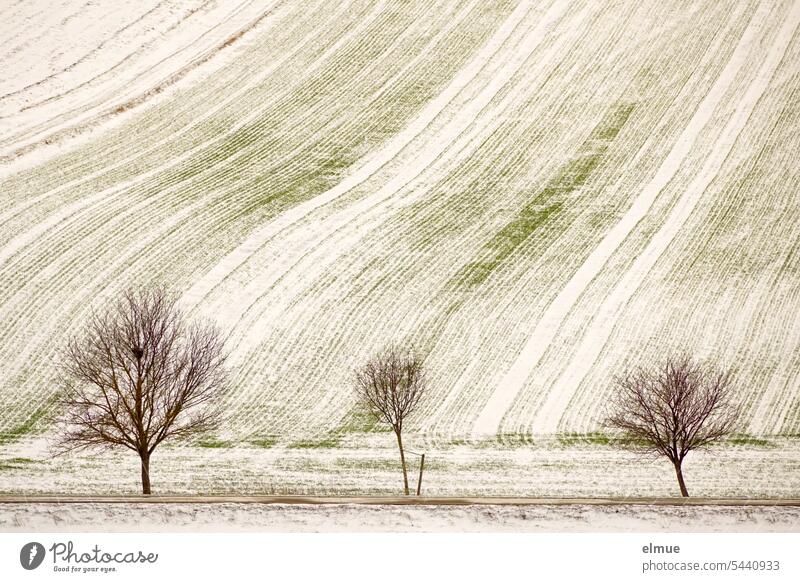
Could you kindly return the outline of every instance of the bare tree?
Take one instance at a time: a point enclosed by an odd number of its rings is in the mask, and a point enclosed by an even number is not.
[[[741,409],[734,402],[734,392],[730,374],[694,363],[688,356],[667,358],[661,365],[651,369],[640,368],[617,379],[607,412],[606,425],[621,431],[631,449],[644,454],[667,457],[673,464],[682,496],[689,497],[682,470],[682,463],[689,452],[721,440],[733,431]]]
[[[69,340],[63,354],[60,405],[57,409],[62,430],[54,446],[57,452],[99,447],[125,447],[136,452],[141,460],[142,493],[150,494],[150,458],[157,446],[168,439],[194,435],[215,427],[221,419],[221,410],[212,402],[226,387],[221,335],[208,323],[188,323],[173,297],[162,287],[127,292],[107,310],[92,313],[83,334]]]
[[[355,372],[355,391],[360,402],[366,408],[380,421],[390,426],[395,433],[399,449],[403,474],[404,494],[409,495],[408,475],[402,438],[402,431],[404,423],[415,410],[426,390],[427,384],[422,359],[411,350],[402,349],[396,346],[391,346],[372,358],[360,369]]]

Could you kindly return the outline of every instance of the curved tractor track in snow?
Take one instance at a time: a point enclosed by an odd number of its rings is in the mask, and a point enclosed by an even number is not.
[[[562,290],[545,313],[506,375],[476,421],[474,432],[483,435],[496,433],[502,417],[559,329],[561,323],[591,281],[603,268],[609,258],[647,213],[658,195],[674,176],[694,145],[700,133],[707,125],[725,93],[733,83],[740,68],[745,62],[769,11],[769,4],[763,3],[755,13],[726,66],[676,141],[675,145],[654,176],[621,219],[599,244]],[[567,366],[568,371],[552,388],[533,422],[533,431],[539,433],[554,433],[573,389],[578,386],[602,348],[620,308],[633,293],[684,222],[728,155],[735,140],[770,81],[796,31],[800,14],[800,3],[796,3],[774,40],[765,60],[718,139],[718,143],[665,222],[598,310],[574,356]]]

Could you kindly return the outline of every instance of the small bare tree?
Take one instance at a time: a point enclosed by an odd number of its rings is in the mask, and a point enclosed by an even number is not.
[[[99,447],[125,447],[136,452],[141,460],[142,493],[150,494],[150,459],[156,447],[167,439],[197,434],[215,427],[221,419],[221,411],[211,403],[225,388],[224,354],[220,335],[212,325],[203,323],[188,324],[174,298],[162,286],[150,289],[129,291],[107,310],[93,313],[83,333],[69,340],[64,352],[60,381],[61,392],[60,405],[57,409],[62,430],[54,446],[57,452]]]
[[[415,410],[426,390],[427,384],[422,359],[410,349],[406,350],[393,345],[371,358],[361,369],[355,371],[355,390],[360,403],[366,408],[380,421],[390,426],[395,433],[399,449],[403,475],[404,491],[405,495],[409,495],[408,475],[402,438],[402,431],[404,423]]]
[[[682,471],[682,463],[689,452],[720,440],[733,432],[741,409],[734,402],[734,392],[730,374],[694,363],[688,356],[667,358],[662,364],[652,369],[640,368],[616,380],[614,392],[609,402],[606,425],[622,432],[632,450],[645,454],[667,457],[673,464],[682,496],[689,497]]]

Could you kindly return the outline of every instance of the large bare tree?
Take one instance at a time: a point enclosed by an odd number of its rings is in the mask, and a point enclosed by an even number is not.
[[[689,497],[682,470],[682,463],[689,452],[723,439],[735,429],[741,408],[735,403],[734,389],[730,373],[717,370],[694,362],[687,356],[669,357],[661,364],[652,368],[639,368],[617,379],[607,413],[606,424],[622,432],[628,447],[643,454],[667,457],[673,464],[682,496]]]
[[[108,309],[93,312],[83,332],[68,341],[63,356],[60,405],[57,410],[62,429],[54,445],[57,452],[98,447],[125,447],[136,452],[141,460],[142,493],[150,494],[150,459],[157,446],[166,440],[198,434],[216,426],[221,419],[221,410],[213,401],[226,387],[225,358],[221,337],[214,326],[208,323],[189,323],[179,308],[176,299],[163,286],[129,291]]]
[[[390,426],[396,436],[401,462],[405,495],[409,495],[408,475],[402,438],[402,432],[405,421],[414,413],[427,388],[427,383],[422,359],[411,349],[404,349],[393,345],[374,356],[361,368],[355,372],[355,390],[360,403],[380,421]]]

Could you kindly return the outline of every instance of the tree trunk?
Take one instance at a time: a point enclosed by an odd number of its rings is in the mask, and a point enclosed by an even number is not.
[[[150,476],[149,467],[149,462],[150,458],[149,453],[140,453],[141,463],[141,469],[142,491],[143,494],[150,494],[151,492]]]
[[[682,472],[682,461],[675,461],[674,465],[682,497],[689,497],[688,491],[686,487]]]
[[[404,488],[404,495],[410,495],[407,473],[407,469],[405,459],[404,452],[401,435],[400,431],[396,431],[396,435],[400,453],[400,456],[403,474]]]

